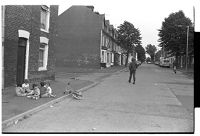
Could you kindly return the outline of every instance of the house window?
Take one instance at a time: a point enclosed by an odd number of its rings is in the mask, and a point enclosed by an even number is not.
[[[109,63],[109,53],[107,53],[107,63]]]
[[[107,41],[106,37],[104,37],[104,45],[106,48],[106,41]]]
[[[40,41],[39,52],[39,57],[38,61],[39,69],[38,68],[39,71],[46,70],[47,70],[48,55],[48,39],[44,37],[40,37]]]
[[[108,47],[108,39],[106,37],[106,45],[104,46]]]
[[[102,36],[102,46],[104,46],[104,36]]]
[[[111,64],[113,61],[113,54],[111,52],[110,56],[111,54]]]
[[[110,48],[110,43],[109,45],[110,42],[108,38],[107,43],[107,47]]]
[[[50,15],[49,8],[48,6],[42,6],[41,9],[41,30],[48,32],[49,30],[49,19]]]
[[[101,61],[103,64],[104,60],[104,51],[102,51]]]
[[[45,47],[46,45],[45,44],[41,44],[39,50],[39,67],[44,67],[44,61]]]

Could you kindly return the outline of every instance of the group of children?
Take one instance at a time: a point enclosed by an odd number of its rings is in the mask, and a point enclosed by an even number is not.
[[[24,96],[28,98],[31,98],[36,100],[43,97],[56,97],[56,95],[53,95],[53,92],[49,82],[40,82],[40,87],[36,84],[32,84],[32,89],[30,89],[29,80],[25,79],[23,84],[22,85],[18,85],[16,88],[16,95],[19,96]],[[71,95],[73,98],[78,99],[82,99],[82,93],[80,92],[75,91],[71,86],[70,83],[67,83],[67,86],[65,91],[64,92],[65,95]]]
[[[30,89],[29,80],[25,79],[23,84],[21,86],[17,86],[16,88],[16,92],[17,96],[26,96],[28,98],[36,99],[36,100],[42,97],[56,97],[56,95],[53,95],[53,92],[49,82],[41,82],[40,85],[41,85],[40,88],[37,84],[33,84],[32,87],[32,89]]]

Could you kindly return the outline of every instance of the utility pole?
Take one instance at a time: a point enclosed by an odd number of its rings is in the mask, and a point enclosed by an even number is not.
[[[189,26],[187,26],[187,40],[186,53],[186,72],[188,69],[188,47],[189,33]]]
[[[186,72],[188,69],[188,63],[187,65],[188,61],[188,48],[189,34],[189,24],[187,27],[187,38],[186,51]],[[183,27],[183,25],[178,25],[178,27]]]

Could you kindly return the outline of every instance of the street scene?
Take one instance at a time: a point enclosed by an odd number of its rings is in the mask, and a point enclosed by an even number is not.
[[[126,68],[114,73],[108,77],[104,77],[98,85],[83,92],[83,100],[78,100],[71,98],[67,98],[61,102],[53,104],[45,109],[10,127],[6,128],[3,132],[192,132],[193,130],[193,80],[184,75],[179,71],[175,75],[172,70],[173,69],[161,68],[153,64],[143,64],[137,69],[136,76],[136,84],[128,83],[128,78],[129,74]],[[80,76],[79,80],[89,79],[93,80],[92,78],[97,77],[97,75],[101,73],[96,73],[91,77],[90,75]]]
[[[135,0],[126,0],[122,3],[111,0],[104,4],[99,0],[89,1],[70,0],[43,5],[40,3],[35,5],[31,4],[27,5],[22,3],[18,5],[8,4],[1,5],[2,37],[1,55],[2,59],[1,81],[2,99],[2,133],[92,133],[194,133],[195,126],[194,109],[194,42],[196,31],[199,26],[196,19],[197,2],[194,0],[190,1],[172,0],[162,2],[155,0],[153,3],[146,0],[137,1]]]

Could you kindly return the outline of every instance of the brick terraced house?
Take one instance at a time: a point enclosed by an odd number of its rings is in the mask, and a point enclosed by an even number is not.
[[[92,68],[109,67],[114,65],[115,58],[114,57],[116,52],[120,56],[116,60],[116,64],[121,65],[121,61],[120,52],[121,50],[116,41],[116,31],[112,25],[110,25],[109,21],[105,19],[105,15],[94,11],[94,6],[80,6],[72,6],[61,14],[58,18],[58,32],[56,54],[56,67],[87,67]]]
[[[24,79],[28,79],[31,81],[39,81],[47,79],[55,79],[55,50],[54,52],[55,44],[55,38],[57,34],[57,26],[56,22],[58,15],[58,5],[50,5],[52,6],[44,5],[7,5],[2,7],[2,11],[3,15],[2,24],[2,33],[3,65],[3,81],[4,87],[12,86],[18,84],[18,85],[23,83]]]

